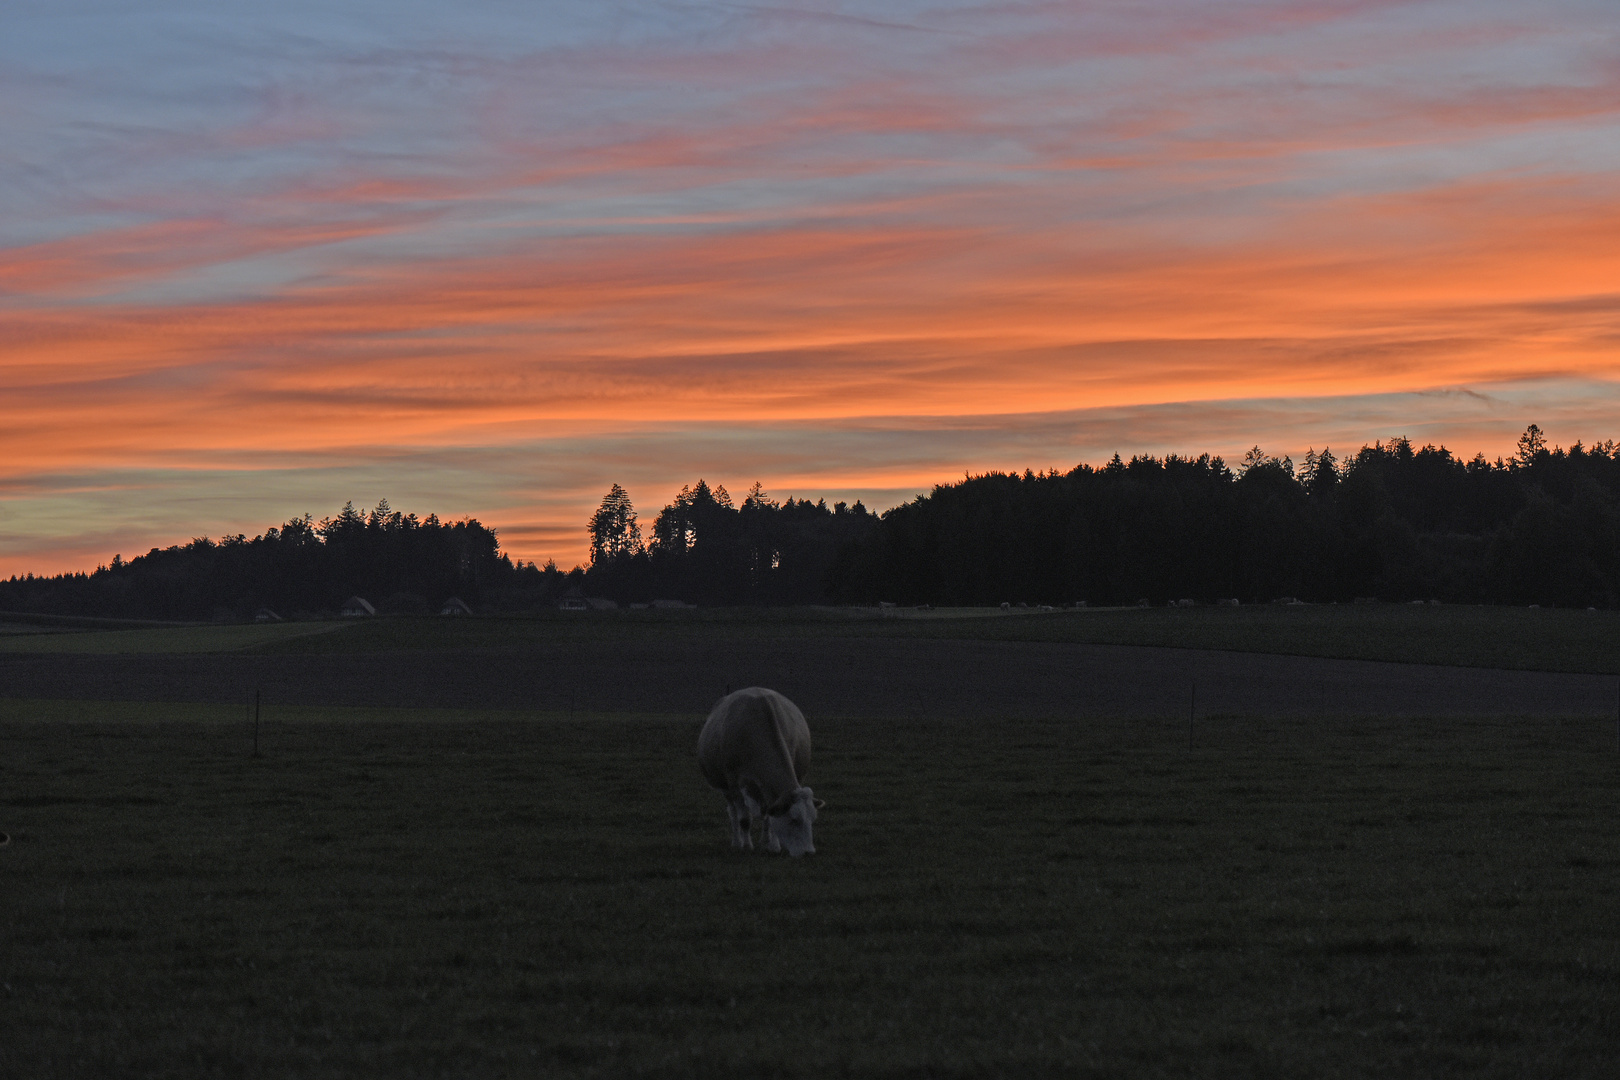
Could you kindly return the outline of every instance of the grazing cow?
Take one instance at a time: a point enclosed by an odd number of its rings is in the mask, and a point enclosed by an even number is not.
[[[812,827],[822,803],[802,782],[810,771],[811,737],[802,712],[785,697],[767,688],[751,687],[728,694],[712,710],[699,736],[698,761],[707,781],[725,794],[735,849],[752,849],[752,824],[756,817],[764,816],[766,845],[772,853],[785,848],[791,857],[813,852]]]

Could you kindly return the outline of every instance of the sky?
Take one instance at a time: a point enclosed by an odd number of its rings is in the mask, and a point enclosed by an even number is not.
[[[648,522],[684,483],[891,507],[968,473],[1097,465],[1115,454],[1347,451],[1396,435],[1496,457],[1533,421],[1557,444],[1620,438],[1620,28],[1612,1],[1207,0],[697,3],[150,0],[0,0],[0,575],[80,570],[201,535],[254,534],[294,516],[335,514],[345,501],[484,521],[512,557],[569,566],[586,557],[585,520],[616,481]]]

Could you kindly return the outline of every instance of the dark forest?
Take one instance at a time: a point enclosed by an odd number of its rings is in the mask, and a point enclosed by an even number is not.
[[[887,513],[871,541],[847,553],[831,583],[840,597],[940,604],[1018,602],[1121,604],[1180,600],[1262,602],[1289,597],[1324,603],[1363,599],[1613,607],[1620,590],[1620,445],[1550,447],[1532,424],[1512,460],[1460,459],[1443,447],[1414,447],[1406,438],[1364,447],[1342,463],[1327,450],[1309,453],[1301,468],[1252,449],[1236,470],[1218,458],[1142,457],[1059,473],[991,474],[949,485]]]
[[[392,511],[385,500],[367,514],[348,506],[334,519],[295,519],[255,537],[201,538],[84,573],[0,581],[0,611],[152,619],[245,619],[266,607],[290,618],[331,614],[350,594],[370,598],[380,612],[430,613],[455,596],[484,613],[551,609],[567,596],[629,605],[661,600],[710,605],[834,603],[1115,605],[1132,603],[1385,600],[1613,607],[1620,601],[1620,445],[1550,447],[1533,424],[1510,460],[1461,459],[1446,449],[1397,439],[1364,447],[1341,461],[1328,450],[1309,452],[1301,465],[1252,450],[1234,468],[1218,457],[1142,456],[1059,472],[990,473],[943,485],[879,516],[862,506],[769,497],[757,484],[738,505],[725,490],[698,480],[661,509],[645,537],[628,493],[615,483],[588,524],[590,564],[569,571],[512,560],[500,551],[495,530],[472,519],[450,522]]]

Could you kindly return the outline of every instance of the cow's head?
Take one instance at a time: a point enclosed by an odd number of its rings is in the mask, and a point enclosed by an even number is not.
[[[812,837],[812,828],[819,808],[826,804],[815,798],[810,787],[798,787],[776,806],[772,807],[766,818],[768,846],[773,851],[785,848],[791,857],[815,853]]]

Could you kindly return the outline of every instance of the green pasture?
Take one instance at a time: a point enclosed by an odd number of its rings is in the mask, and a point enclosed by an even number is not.
[[[1052,612],[988,609],[950,609],[935,611],[817,608],[758,608],[562,613],[480,618],[386,617],[349,621],[71,631],[0,636],[0,652],[158,653],[257,650],[280,652],[365,652],[422,649],[517,649],[544,643],[588,640],[717,642],[732,639],[887,636],[1140,645],[1452,665],[1620,674],[1620,612],[1473,606],[1359,604],[1223,607],[1090,609]]]
[[[730,852],[721,798],[704,786],[693,761],[699,717],[265,708],[256,758],[243,708],[0,700],[0,913],[0,1076],[880,1076],[1315,1077],[1608,1075],[1620,1037],[1620,770],[1609,724],[1498,721],[1281,723],[1210,717],[1190,750],[1182,727],[1028,719],[996,724],[875,718],[817,718],[814,787],[829,802],[815,831],[819,854],[802,860]]]
[[[345,628],[338,622],[286,623],[176,626],[114,630],[60,630],[0,637],[0,653],[171,654],[239,651],[295,639],[327,634]]]
[[[1300,605],[1137,609],[1133,608],[1039,614],[993,621],[982,625],[957,624],[950,629],[953,636],[1006,640],[1053,641],[1172,647],[1461,666],[1620,674],[1620,611],[1456,605]]]

